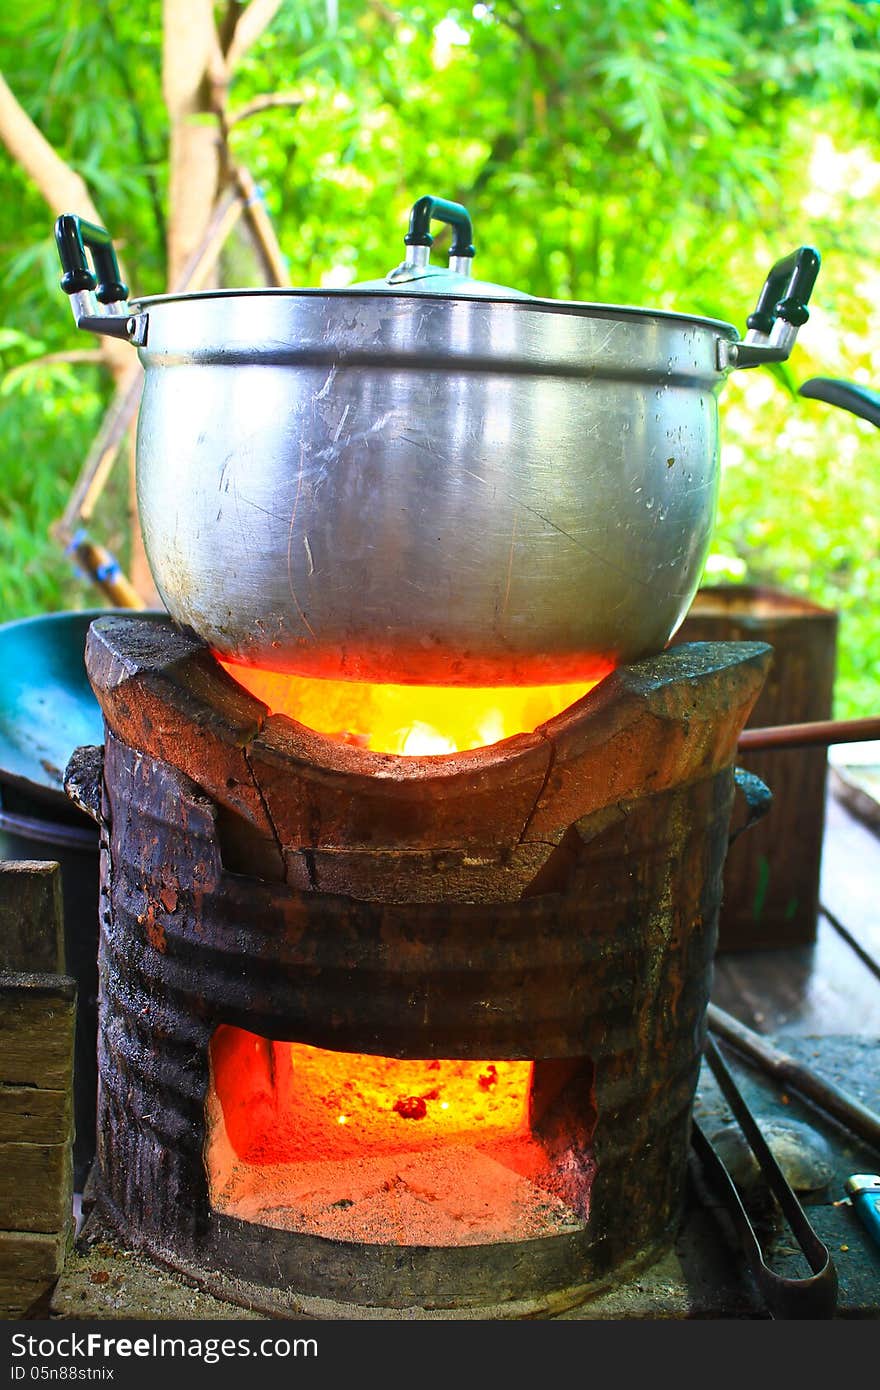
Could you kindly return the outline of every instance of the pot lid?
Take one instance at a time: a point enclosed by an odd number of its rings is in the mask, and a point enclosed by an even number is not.
[[[142,297],[132,300],[128,308],[136,314],[167,304],[214,299],[258,299],[293,296],[332,299],[355,295],[411,296],[421,298],[465,299],[496,303],[521,303],[540,311],[620,318],[673,320],[712,329],[734,342],[740,337],[735,327],[724,321],[667,310],[543,298],[496,282],[480,280],[472,275],[475,252],[471,217],[463,205],[432,195],[424,195],[415,202],[410,213],[408,230],[403,239],[407,250],[403,261],[381,278],[359,281],[346,286],[314,288],[265,287],[246,289],[221,288]],[[447,266],[431,264],[430,256],[434,238],[428,229],[434,220],[448,224],[453,232]]]
[[[351,290],[373,291],[454,297],[529,300],[532,296],[510,287],[476,279],[471,275],[475,252],[470,215],[462,205],[431,195],[425,195],[417,200],[410,213],[409,228],[403,240],[407,249],[405,259],[382,279],[359,282],[350,286]],[[447,267],[429,264],[433,239],[429,229],[432,220],[444,222],[453,228],[453,238]]]
[[[382,280],[359,282],[346,288],[294,289],[275,287],[252,290],[209,290],[144,297],[128,302],[128,287],[121,282],[113,244],[108,232],[69,213],[59,216],[55,232],[64,274],[60,285],[70,297],[75,320],[79,328],[127,340],[144,349],[147,342],[148,313],[154,306],[212,299],[253,299],[277,296],[317,297],[389,295],[525,305],[530,314],[533,310],[589,317],[666,320],[714,331],[734,345],[730,352],[717,350],[717,369],[723,372],[733,368],[787,360],[800,327],[809,318],[807,303],[821,263],[818,251],[806,245],[774,264],[766,280],[755,312],[746,319],[749,331],[742,341],[733,325],[714,319],[657,309],[538,298],[510,287],[472,278],[474,251],[470,216],[462,205],[426,194],[413,205],[405,238],[406,258]],[[430,266],[432,238],[429,228],[434,219],[454,228],[448,267]],[[85,248],[93,254],[90,267]]]

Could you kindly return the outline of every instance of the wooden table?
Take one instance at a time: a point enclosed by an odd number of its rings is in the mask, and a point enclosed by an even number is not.
[[[880,966],[880,836],[850,812],[834,794],[828,796],[823,846],[820,901],[832,918],[820,912],[816,944],[773,950],[723,953],[716,960],[713,1002],[757,1032],[779,1035],[848,1035],[880,1040],[880,979],[833,924],[834,919]],[[880,1097],[875,1097],[875,1108],[880,1108]]]

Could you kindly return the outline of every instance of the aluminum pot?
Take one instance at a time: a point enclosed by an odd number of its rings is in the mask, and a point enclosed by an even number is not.
[[[172,617],[231,661],[320,677],[445,685],[535,684],[586,679],[608,666],[661,651],[681,621],[699,583],[713,525],[718,485],[718,395],[731,369],[788,357],[818,272],[819,255],[806,246],[773,266],[743,340],[730,323],[659,310],[541,299],[473,278],[471,221],[462,206],[426,196],[412,208],[404,262],[383,279],[342,290],[230,290],[128,300],[107,231],[65,214],[55,229],[77,325],[136,343],[146,374],[138,427],[137,488],[145,546],[159,592]],[[430,265],[432,218],[454,228],[449,267]]]

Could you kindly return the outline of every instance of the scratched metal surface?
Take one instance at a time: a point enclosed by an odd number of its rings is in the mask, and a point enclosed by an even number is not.
[[[661,649],[691,603],[709,542],[718,485],[717,395],[727,375],[716,366],[716,346],[735,331],[710,321],[583,306],[381,295],[218,295],[151,305],[138,443],[138,492],[145,542],[159,590],[172,615],[223,653],[252,664],[322,676],[444,684],[538,683],[583,677],[596,659],[630,660]]]

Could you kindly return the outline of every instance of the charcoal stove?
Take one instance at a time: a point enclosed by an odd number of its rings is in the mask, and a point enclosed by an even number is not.
[[[346,745],[269,709],[232,679],[204,644],[163,623],[107,616],[91,626],[85,662],[107,727],[104,749],[79,749],[68,770],[67,789],[102,825],[98,1153],[93,1186],[100,1213],[122,1240],[230,1300],[272,1313],[305,1317],[538,1316],[566,1309],[668,1250],[680,1218],[691,1112],[699,1069],[732,804],[736,742],[765,679],[770,651],[761,643],[690,644],[613,672],[588,694],[537,728],[492,745],[443,756],[407,757]]]

